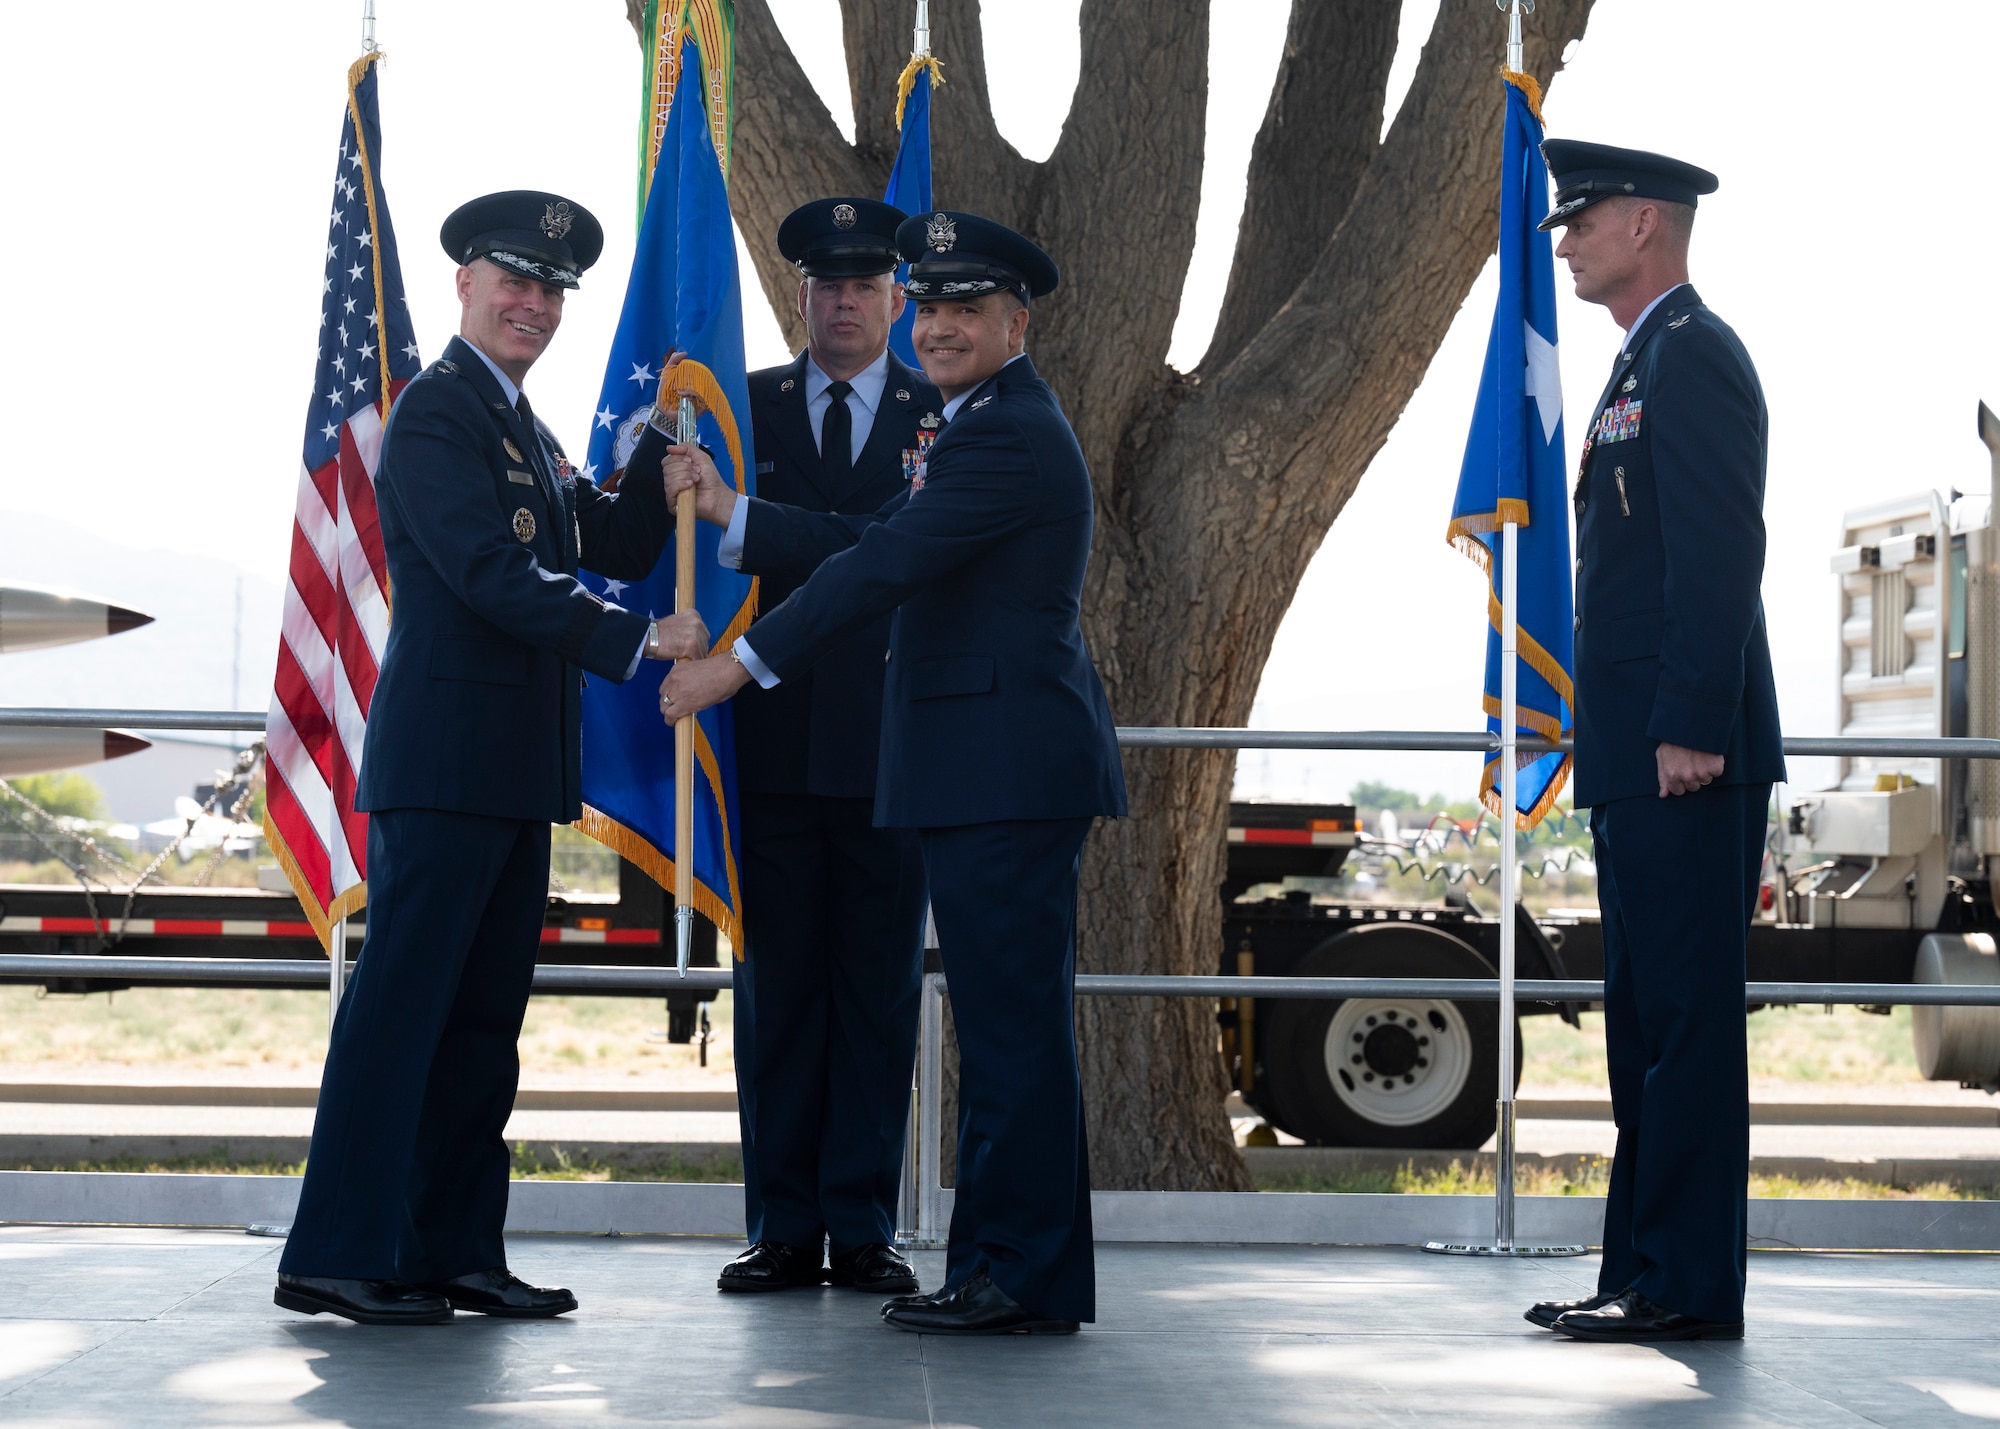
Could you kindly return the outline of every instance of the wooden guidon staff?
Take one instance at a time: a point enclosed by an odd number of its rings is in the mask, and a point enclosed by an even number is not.
[[[675,795],[674,836],[676,959],[677,974],[684,976],[690,963],[694,913],[693,832],[696,716],[686,715],[675,720]],[[695,493],[692,487],[678,494],[676,509],[676,559],[675,610],[676,614],[695,608],[696,520]],[[663,408],[669,399],[677,399],[677,442],[685,447],[698,444],[698,416],[701,406],[696,393],[674,384],[676,362],[671,358],[663,366],[659,403]]]

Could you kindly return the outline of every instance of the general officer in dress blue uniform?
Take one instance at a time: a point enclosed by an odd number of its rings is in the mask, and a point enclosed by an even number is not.
[[[517,1049],[546,902],[551,822],[580,818],[580,689],[583,670],[617,682],[634,677],[643,658],[668,659],[705,650],[708,634],[692,614],[656,622],[600,600],[576,581],[578,566],[636,581],[652,570],[673,525],[661,480],[627,480],[616,497],[576,478],[559,442],[536,420],[520,385],[557,330],[566,293],[602,251],[602,230],[588,211],[555,195],[515,190],[468,202],[445,221],[440,239],[457,268],[461,334],[395,401],[374,479],[395,612],[367,727],[356,808],[368,812],[369,907],[363,953],[334,1025],[299,1208],[281,1262],[275,1302],[290,1309],[383,1324],[437,1322],[462,1309],[509,1317],[548,1317],[576,1307],[569,1291],[531,1288],[507,1272],[502,1237],[510,1168],[503,1132],[517,1087]],[[666,441],[655,431],[632,463],[664,461]]]
[[[1544,228],[1567,225],[1556,253],[1568,261],[1579,298],[1606,306],[1627,335],[1589,428],[1575,494],[1577,518],[1575,803],[1590,806],[1604,935],[1609,1073],[1618,1140],[1606,1215],[1599,1293],[1580,1302],[1537,1304],[1527,1318],[1582,1340],[1739,1338],[1744,1294],[1748,1111],[1744,996],[1747,934],[1760,878],[1770,786],[1785,777],[1774,683],[1760,596],[1768,419],[1758,374],[1740,340],[1688,284],[1687,251],[1698,196],[1718,187],[1715,175],[1660,154],[1552,139],[1543,146],[1558,192]]]
[[[897,233],[917,311],[912,338],[926,372],[945,397],[945,425],[906,494],[870,518],[829,516],[756,502],[747,520],[765,523],[770,548],[823,559],[808,582],[751,628],[727,658],[678,662],[662,692],[669,716],[717,703],[754,679],[768,690],[802,676],[847,634],[893,610],[874,818],[878,826],[918,830],[961,1052],[958,1175],[944,1289],[889,1301],[883,1318],[899,1328],[939,1334],[1066,1333],[1094,1317],[1094,1278],[1084,1117],[1073,1030],[1076,895],[1081,848],[1094,817],[1125,813],[1125,793],[1113,722],[1079,628],[1080,597],[1091,544],[1093,503],[1088,467],[1058,403],[1023,351],[1031,301],[1056,287],[1056,266],[1027,238],[973,214],[938,212],[911,218]]]
[[[910,830],[873,827],[889,612],[885,611],[839,638],[816,664],[771,689],[749,688],[734,702],[746,949],[737,969],[734,1018],[749,1249],[722,1270],[719,1289],[759,1291],[832,1283],[889,1294],[917,1290],[916,1274],[892,1246],[918,1024],[925,900],[921,852]],[[826,198],[798,208],[778,227],[777,246],[800,269],[799,310],[808,328],[808,347],[791,363],[750,374],[759,495],[806,511],[862,516],[901,496],[923,449],[941,425],[938,390],[888,350],[889,331],[903,310],[894,233],[906,215],[889,205],[864,198]],[[719,559],[761,578],[760,604],[777,607],[812,574],[818,558],[768,548],[764,526],[731,491]]]

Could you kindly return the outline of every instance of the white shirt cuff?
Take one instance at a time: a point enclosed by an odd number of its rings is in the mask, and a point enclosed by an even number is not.
[[[625,672],[624,679],[629,682],[637,673],[644,660],[647,644],[651,631],[651,625],[649,621],[646,633],[642,635],[640,642]]]
[[[747,519],[748,501],[739,495],[735,503],[729,523],[718,544],[717,556],[718,564],[729,570],[738,570],[742,559],[745,529]]]
[[[779,679],[756,654],[747,642],[747,637],[739,637],[734,644],[733,648],[741,663],[762,688],[770,689],[780,683]]]

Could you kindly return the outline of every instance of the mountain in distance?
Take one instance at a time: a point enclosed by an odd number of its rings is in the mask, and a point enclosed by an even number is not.
[[[280,631],[282,588],[223,559],[125,546],[101,538],[82,526],[38,513],[0,511],[0,583],[60,588],[153,615],[154,623],[110,637],[55,648],[0,655],[0,705],[263,710],[269,705]]]

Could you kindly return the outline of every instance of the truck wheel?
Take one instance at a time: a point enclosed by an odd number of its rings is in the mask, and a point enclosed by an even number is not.
[[[1415,998],[1259,1002],[1267,1038],[1263,1068],[1280,1127],[1313,1145],[1475,1149],[1495,1132],[1498,1004]],[[1421,925],[1385,924],[1353,929],[1326,942],[1298,962],[1294,976],[1491,978],[1495,971],[1479,953],[1450,935]],[[1518,1086],[1521,1045],[1517,1023],[1515,1068]]]

